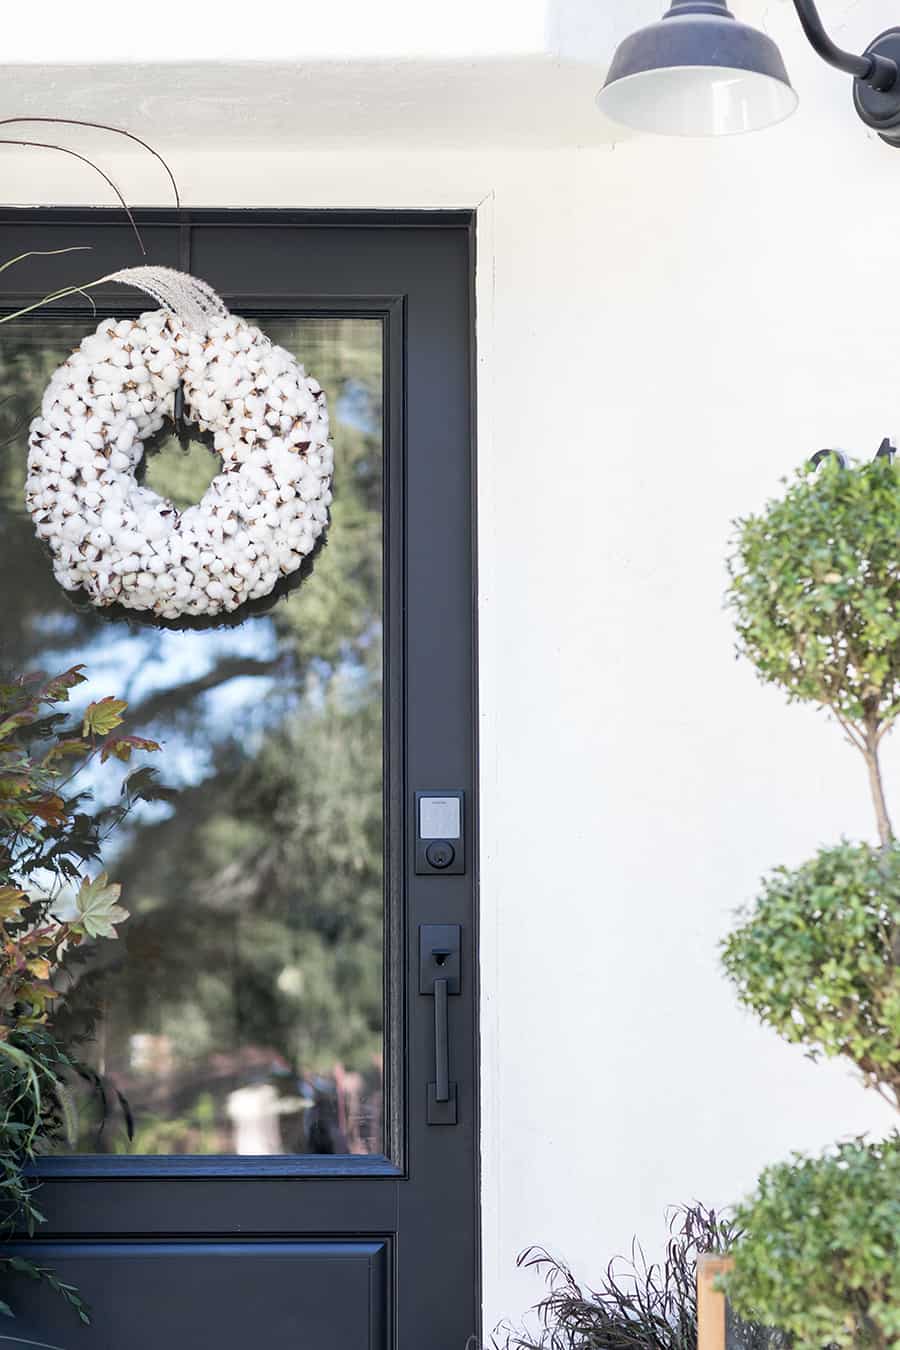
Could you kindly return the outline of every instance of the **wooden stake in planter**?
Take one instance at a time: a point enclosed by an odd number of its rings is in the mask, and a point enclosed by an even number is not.
[[[726,1350],[726,1301],[724,1293],[715,1287],[716,1278],[732,1270],[733,1259],[713,1254],[699,1256],[697,1267],[698,1350]]]

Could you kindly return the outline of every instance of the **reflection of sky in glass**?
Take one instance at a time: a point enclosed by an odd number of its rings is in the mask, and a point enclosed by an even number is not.
[[[346,381],[342,394],[335,404],[336,420],[369,434],[373,434],[377,429],[377,409],[373,407],[371,392],[366,385],[351,378]]]
[[[42,664],[49,670],[64,669],[76,660],[86,665],[91,677],[90,694],[74,689],[70,705],[73,718],[78,719],[87,703],[102,690],[114,691],[135,707],[152,695],[209,675],[223,657],[268,661],[276,658],[279,644],[272,623],[261,617],[231,630],[202,632],[111,628],[74,651],[69,647],[49,648],[42,653]],[[202,716],[193,731],[183,727],[176,736],[159,732],[165,754],[165,781],[178,788],[197,784],[211,771],[216,745],[228,740],[239,723],[243,742],[250,748],[268,724],[284,715],[284,695],[274,704],[269,701],[277,683],[274,677],[238,676],[201,695]],[[91,791],[96,801],[104,803],[115,798],[108,769],[98,764],[88,766],[76,781],[79,788]],[[134,813],[134,824],[158,820],[173,809],[162,803],[139,803]],[[141,728],[141,734],[155,735],[153,724]]]

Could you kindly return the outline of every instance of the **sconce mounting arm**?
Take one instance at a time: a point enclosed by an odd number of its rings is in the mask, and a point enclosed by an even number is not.
[[[892,59],[872,51],[860,56],[844,51],[835,44],[825,30],[814,0],[794,0],[794,5],[805,34],[816,53],[829,64],[863,82],[878,91],[887,92],[893,89],[898,79],[898,64]]]
[[[871,129],[877,132],[886,143],[900,148],[900,27],[890,28],[874,39],[860,56],[845,51],[836,45],[825,30],[814,0],[792,0],[805,34],[816,53],[827,63],[853,77],[853,102],[859,117]]]

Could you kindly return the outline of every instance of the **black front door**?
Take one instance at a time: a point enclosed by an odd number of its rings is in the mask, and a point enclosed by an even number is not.
[[[58,1018],[74,1031],[92,1027],[82,1053],[104,1082],[111,1109],[103,1122],[95,1093],[79,1097],[76,1143],[42,1163],[44,1227],[23,1249],[79,1287],[94,1313],[85,1329],[50,1291],[11,1279],[2,1292],[20,1315],[2,1331],[57,1347],[102,1350],[462,1350],[478,1328],[474,652],[471,403],[472,220],[464,214],[146,213],[138,217],[151,262],[193,272],[301,360],[329,396],[335,452],[335,494],[327,542],[309,577],[270,608],[211,627],[136,622],[73,603],[56,582],[22,503],[28,424],[51,372],[98,322],[82,299],[0,327],[0,551],[3,583],[2,666],[53,671],[85,663],[84,701],[111,694],[128,700],[131,725],[164,747],[153,763],[175,796],[142,806],[110,842],[107,863],[131,915],[117,943],[98,944],[77,967]],[[111,211],[8,211],[0,217],[0,257],[88,244],[93,252],[30,259],[0,274],[5,310],[57,286],[139,263],[129,226]],[[183,452],[172,438],[146,457],[146,482],[182,506],[199,498],[218,467],[202,445]],[[99,314],[125,318],[152,307],[146,298],[111,285],[93,293]],[[86,783],[100,808],[120,784],[103,770]]]

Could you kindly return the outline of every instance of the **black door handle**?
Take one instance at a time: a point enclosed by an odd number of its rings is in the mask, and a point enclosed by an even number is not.
[[[435,1101],[440,1102],[448,1102],[450,1097],[449,1084],[449,1022],[448,999],[448,982],[445,977],[434,981],[434,1025],[435,1047]]]
[[[461,993],[461,930],[459,925],[422,925],[419,930],[420,957],[419,968],[419,993],[434,998],[434,1080],[427,1084],[427,1122],[432,1125],[455,1125],[457,1121],[457,1084],[450,1081],[449,996]]]

